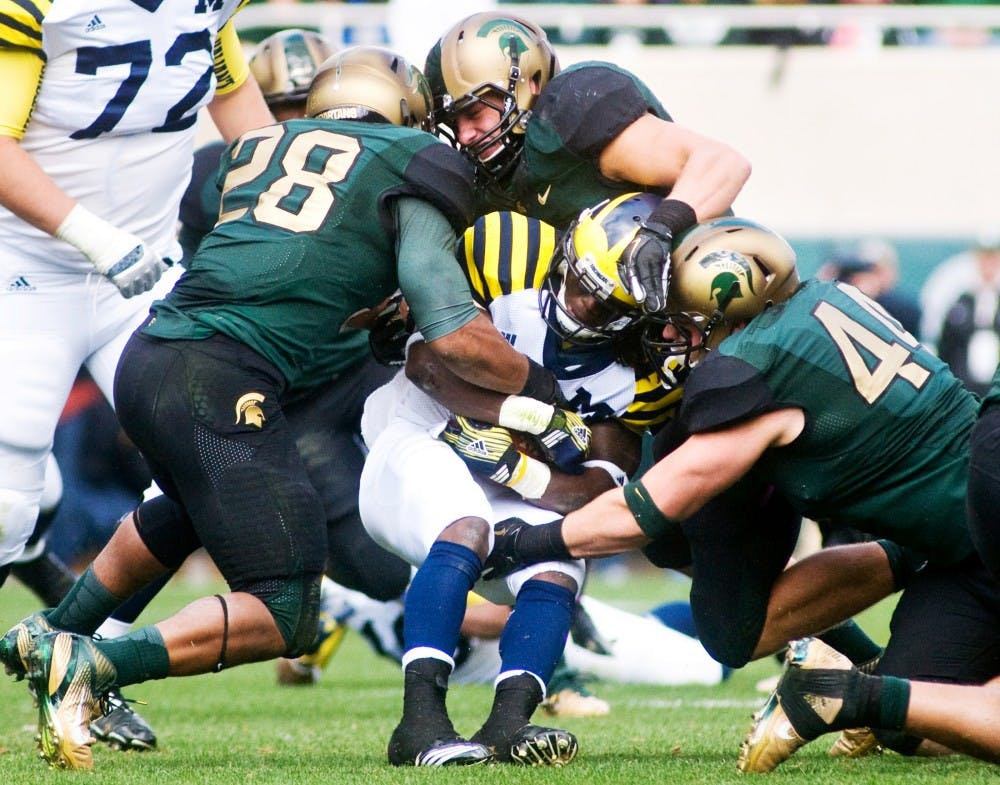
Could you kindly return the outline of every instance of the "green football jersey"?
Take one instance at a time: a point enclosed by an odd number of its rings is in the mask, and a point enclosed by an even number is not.
[[[567,68],[551,80],[541,92],[526,127],[523,154],[504,194],[484,190],[479,196],[487,202],[479,205],[479,214],[513,207],[519,212],[541,219],[559,228],[565,228],[585,208],[627,192],[649,190],[648,186],[609,180],[601,175],[598,162],[603,149],[639,117],[649,113],[666,120],[672,119],[660,103],[636,76],[607,62],[583,62]]]
[[[427,269],[409,270],[405,280],[420,282],[406,294],[416,315],[419,302],[433,301],[439,334],[475,316],[475,306],[453,254],[455,235],[471,220],[472,170],[462,156],[426,132],[386,124],[304,119],[261,128],[242,136],[223,154],[219,177],[222,199],[218,224],[205,238],[172,292],[153,306],[155,318],[144,332],[167,339],[201,339],[218,332],[243,342],[272,362],[292,386],[308,386],[325,381],[364,358],[368,351],[367,332],[356,327],[351,317],[382,302],[400,287],[394,215],[389,203],[394,197],[415,196],[435,207],[449,220],[448,238],[441,241],[444,264],[433,254],[424,254]]]
[[[878,306],[851,287],[811,280],[786,302],[760,314],[690,373],[681,414],[691,431],[708,430],[770,410],[797,407],[806,414],[805,430],[789,447],[768,449],[754,467],[755,474],[776,486],[802,514],[814,519],[830,519],[916,549],[935,563],[952,564],[973,552],[964,517],[969,438],[978,408],[977,401],[939,359],[925,349]]]

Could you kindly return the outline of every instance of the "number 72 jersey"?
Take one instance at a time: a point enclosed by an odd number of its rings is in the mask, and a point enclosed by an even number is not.
[[[237,57],[241,73],[230,74],[221,50],[215,52],[219,31],[245,0],[107,0],[98,4],[79,0],[0,0],[0,45],[40,57],[46,65],[20,144],[61,188],[97,214],[143,238],[163,255],[177,256],[174,241],[177,207],[189,176],[198,110],[209,102],[218,88],[225,90],[247,77],[245,63]],[[24,255],[82,271],[93,271],[85,259],[71,248],[25,226],[15,228],[13,215],[0,209],[0,232],[21,232],[17,244]],[[30,100],[30,91],[23,90],[4,96],[9,100]]]
[[[978,412],[978,402],[942,362],[923,347],[878,306],[851,286],[810,280],[787,301],[754,318],[747,327],[726,339],[688,378],[680,416],[690,432],[721,427],[770,410],[793,407],[803,409],[807,421],[801,435],[788,447],[767,450],[753,469],[755,475],[775,485],[802,514],[814,519],[831,519],[918,549],[934,562],[951,563],[972,552],[965,524],[965,496],[969,436]]]

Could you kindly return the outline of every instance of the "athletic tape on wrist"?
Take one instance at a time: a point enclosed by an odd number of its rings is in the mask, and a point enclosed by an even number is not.
[[[497,424],[503,427],[536,435],[544,433],[551,423],[555,408],[550,404],[529,397],[517,395],[510,395],[502,403],[499,412]]]
[[[657,539],[670,529],[679,526],[678,522],[668,517],[654,504],[648,491],[639,480],[626,483],[623,487],[625,501],[641,530],[652,539]]]
[[[514,474],[506,485],[512,489],[525,499],[537,499],[543,496],[551,480],[551,470],[548,465],[529,456],[522,455]]]

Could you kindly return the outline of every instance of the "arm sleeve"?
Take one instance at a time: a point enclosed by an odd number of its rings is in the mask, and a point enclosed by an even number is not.
[[[400,288],[409,305],[417,328],[429,342],[453,332],[472,320],[478,312],[465,277],[454,256],[456,236],[447,218],[436,208],[422,199],[402,196],[391,202],[397,228],[397,265]]]
[[[0,84],[4,85],[0,102],[0,135],[22,139],[40,86],[44,62],[38,53],[25,49],[0,48]]]
[[[231,92],[243,84],[249,76],[249,66],[235,28],[232,18],[220,30],[216,39],[214,49],[214,69],[217,80],[216,94],[225,94]]]

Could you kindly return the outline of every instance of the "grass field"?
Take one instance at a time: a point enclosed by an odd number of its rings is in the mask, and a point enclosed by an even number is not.
[[[194,785],[275,785],[343,783],[373,785],[435,781],[444,785],[461,783],[568,782],[595,785],[675,785],[740,782],[904,783],[996,783],[1000,769],[958,757],[943,760],[909,759],[892,754],[852,761],[829,758],[825,753],[834,736],[818,740],[770,775],[743,775],[734,768],[738,745],[749,725],[749,715],[764,699],[753,687],[758,680],[779,672],[773,659],[752,664],[718,687],[658,688],[595,683],[593,689],[613,704],[611,717],[563,720],[561,724],[579,735],[580,754],[571,766],[561,770],[529,770],[508,766],[435,770],[395,769],[386,763],[384,747],[401,709],[401,678],[397,666],[374,656],[359,636],[350,634],[317,687],[278,688],[271,663],[240,667],[220,674],[153,682],[125,690],[128,696],[149,702],[140,709],[159,734],[160,748],[152,753],[122,753],[97,745],[94,774],[53,771],[37,758],[32,738],[36,716],[24,684],[3,682],[0,686],[0,780],[11,785],[71,781],[117,784]],[[589,588],[594,595],[636,610],[682,595],[685,585],[652,572],[621,584],[596,579]],[[486,686],[456,686],[449,692],[449,704],[458,730],[471,734],[488,712],[492,691]],[[5,629],[36,608],[36,600],[12,580],[0,593],[0,626]],[[178,583],[167,588],[143,618],[153,622],[207,590]],[[865,628],[880,641],[885,640],[889,605],[885,604],[860,617]],[[650,652],[650,656],[668,657],[670,652]]]

